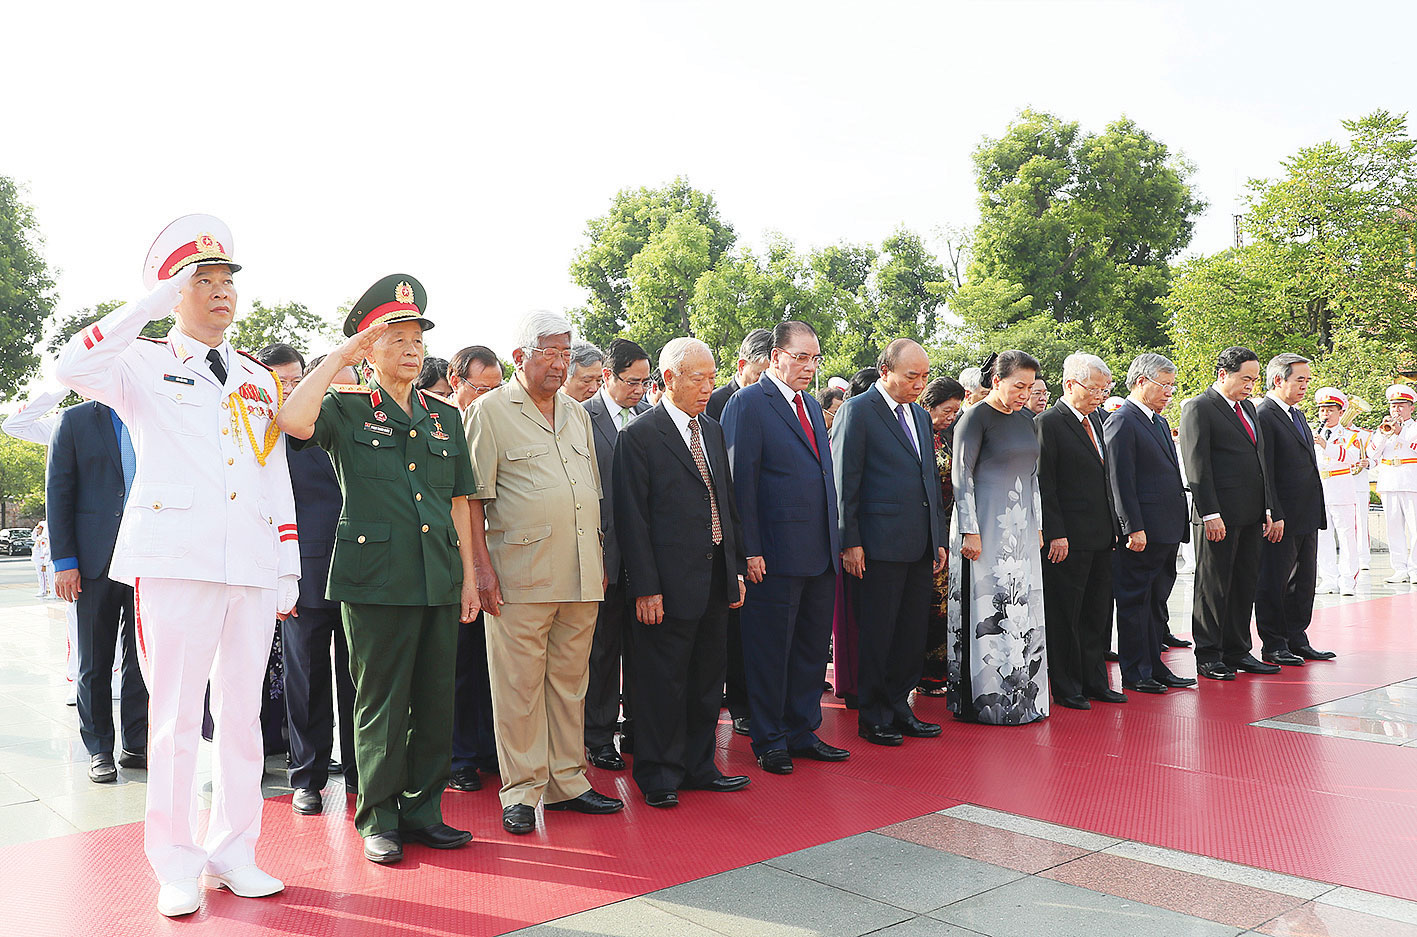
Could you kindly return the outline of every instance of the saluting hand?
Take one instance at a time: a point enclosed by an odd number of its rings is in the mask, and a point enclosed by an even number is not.
[[[338,359],[344,365],[356,367],[366,358],[373,345],[388,329],[389,323],[378,323],[350,337],[333,352],[332,356]]]

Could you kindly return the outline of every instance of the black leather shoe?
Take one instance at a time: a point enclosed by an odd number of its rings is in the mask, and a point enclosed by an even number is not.
[[[733,732],[738,735],[747,736],[751,736],[751,725],[749,717],[735,717],[732,721]]]
[[[1209,679],[1221,681],[1232,681],[1236,679],[1236,673],[1226,664],[1219,662],[1198,663],[1198,674]]]
[[[364,837],[364,857],[370,861],[382,864],[392,864],[401,861],[403,857],[402,840],[397,830],[373,834]]]
[[[784,775],[791,774],[794,769],[792,758],[786,750],[780,749],[773,749],[765,752],[757,757],[758,763],[763,770],[769,773]]]
[[[645,794],[645,801],[648,806],[659,808],[670,808],[677,807],[679,803],[677,792],[673,790],[661,790],[659,791],[652,791]]]
[[[1284,666],[1302,666],[1304,663],[1304,659],[1293,654],[1286,650],[1272,653],[1262,653],[1262,660],[1267,663]]]
[[[117,770],[111,753],[99,753],[92,756],[88,773],[90,780],[96,783],[111,783],[117,780]]]
[[[1166,691],[1166,687],[1155,679],[1151,678],[1146,678],[1137,682],[1123,681],[1123,685],[1125,689],[1150,694],[1164,694]]]
[[[625,769],[626,763],[613,745],[604,745],[590,751],[588,758],[589,762],[596,767],[607,770],[619,771]]]
[[[1279,673],[1281,669],[1279,665],[1264,663],[1247,654],[1233,662],[1227,662],[1227,666],[1236,671],[1242,671],[1253,674],[1262,674],[1267,675]]]
[[[526,834],[532,832],[535,827],[535,812],[532,806],[521,804],[514,804],[503,808],[502,815],[502,825],[507,832],[514,834]]]
[[[1086,697],[1079,695],[1078,696],[1062,697],[1054,697],[1054,702],[1058,705],[1067,708],[1078,710],[1091,710],[1091,704]]]
[[[571,811],[587,814],[610,814],[620,811],[625,806],[623,801],[603,795],[591,789],[572,799],[553,803],[545,804],[545,809],[557,811]]]
[[[859,710],[859,698],[857,694],[849,693],[843,694],[843,700],[846,710]]]
[[[147,757],[145,752],[134,752],[124,749],[122,749],[118,758],[117,764],[122,767],[130,769],[146,769],[148,766]]]
[[[293,792],[292,805],[294,813],[302,815],[316,815],[322,812],[323,806],[321,792],[317,790],[302,788],[298,788]]]
[[[1192,646],[1192,642],[1175,636],[1169,633],[1161,641],[1162,646],[1168,648],[1188,648]]]
[[[858,724],[858,735],[872,744],[887,746],[899,746],[903,744],[903,734],[892,725],[880,725]]]
[[[1104,660],[1108,662],[1119,662],[1118,652],[1109,650],[1104,652]]]
[[[447,786],[451,790],[463,792],[473,792],[481,790],[482,782],[479,773],[476,768],[465,768],[453,772]]]
[[[750,779],[746,776],[720,776],[707,782],[701,783],[686,782],[681,785],[681,789],[692,790],[700,790],[714,792],[731,792],[743,789],[750,784]]]
[[[419,829],[402,831],[402,837],[436,849],[453,849],[466,845],[473,837],[469,831],[458,830],[442,822]]]
[[[912,715],[904,719],[897,719],[893,724],[894,730],[903,736],[915,738],[931,738],[938,737],[942,731],[942,727],[938,724],[925,722]]]
[[[1197,685],[1197,680],[1194,678],[1180,677],[1173,674],[1156,675],[1152,678],[1164,686],[1170,688],[1190,688]]]
[[[1336,653],[1329,651],[1319,651],[1308,645],[1296,647],[1291,649],[1292,653],[1303,659],[1312,661],[1331,660],[1336,657]]]
[[[1109,688],[1101,691],[1088,691],[1083,694],[1088,699],[1094,701],[1110,703],[1123,703],[1127,702],[1127,698],[1125,694]]]
[[[818,739],[809,747],[788,750],[791,757],[827,762],[837,762],[845,760],[849,757],[850,752],[844,749],[834,747]]]

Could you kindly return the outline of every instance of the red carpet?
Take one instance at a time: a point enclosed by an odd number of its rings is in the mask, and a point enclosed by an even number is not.
[[[628,801],[625,813],[607,818],[551,813],[545,828],[523,838],[502,833],[495,791],[444,796],[447,822],[475,831],[471,847],[447,853],[411,846],[402,865],[381,868],[366,861],[344,810],[317,817],[294,817],[286,799],[267,802],[259,859],[288,885],[283,895],[256,901],[208,891],[201,912],[170,922],[155,914],[156,886],[142,853],[140,824],[0,849],[8,931],[24,935],[133,935],[175,932],[214,918],[225,935],[493,935],[968,802],[1096,832],[1417,900],[1417,749],[1249,726],[1253,721],[1417,676],[1417,595],[1403,595],[1322,611],[1310,633],[1316,645],[1340,652],[1339,660],[1154,697],[1133,693],[1129,703],[1079,712],[1059,708],[1041,725],[1008,728],[971,726],[950,721],[941,699],[921,699],[920,716],[945,723],[944,738],[884,750],[856,739],[854,717],[831,699],[822,736],[854,752],[841,766],[801,763],[792,777],[767,776],[753,765],[746,742],[721,728],[725,771],[752,775],[753,786],[739,794],[686,793],[675,811],[647,809],[626,774],[592,773],[595,785]],[[1184,650],[1167,655],[1178,673],[1193,674],[1193,658]]]

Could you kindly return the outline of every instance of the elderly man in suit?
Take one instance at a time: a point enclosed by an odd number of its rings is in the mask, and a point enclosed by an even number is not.
[[[1264,429],[1266,469],[1285,520],[1283,538],[1263,542],[1254,612],[1262,645],[1262,660],[1271,664],[1297,666],[1308,660],[1327,660],[1337,656],[1331,652],[1318,651],[1311,646],[1307,634],[1312,615],[1317,576],[1318,531],[1327,525],[1327,512],[1312,431],[1297,404],[1302,401],[1312,377],[1309,359],[1291,352],[1274,356],[1266,366],[1267,395],[1256,408],[1258,421]]]
[[[614,519],[613,500],[613,457],[619,434],[635,417],[651,408],[642,396],[651,371],[648,354],[634,341],[616,338],[608,347],[603,374],[604,384],[598,392],[582,404],[591,418],[602,492],[600,511],[606,583],[605,598],[600,604],[591,647],[585,709],[585,745],[590,763],[605,770],[623,770],[626,765],[614,744],[623,698],[625,719],[620,743],[627,753],[633,746],[633,698],[631,654],[631,630],[627,626],[622,560]]]
[[[747,597],[740,616],[751,718],[752,745],[761,767],[772,774],[791,774],[794,757],[826,761],[843,761],[850,753],[822,742],[815,733],[821,722],[820,701],[827,658],[840,553],[836,493],[828,438],[819,405],[807,391],[822,359],[817,333],[806,323],[789,319],[773,328],[770,365],[756,383],[736,393],[725,406],[723,424],[727,436],[747,558]]]
[[[634,600],[636,664],[633,674],[639,706],[633,776],[650,807],[677,807],[680,790],[735,791],[750,783],[745,776],[725,777],[714,764],[719,706],[725,668],[727,612],[743,602],[745,562],[722,427],[702,413],[713,389],[714,361],[709,346],[694,338],[676,338],[664,346],[659,363],[667,389],[658,406],[619,433],[614,470],[616,526],[627,575],[627,594]]]
[[[873,744],[900,745],[904,737],[933,738],[940,734],[941,726],[918,719],[909,706],[909,694],[919,681],[924,655],[934,574],[945,567],[947,537],[930,415],[916,403],[928,380],[929,359],[921,345],[909,339],[898,339],[890,343],[878,358],[881,376],[871,389],[844,402],[836,417],[831,449],[837,490],[842,565],[847,573],[861,580],[859,592],[858,732]]]
[[[1113,592],[1115,596],[1119,661],[1124,689],[1155,694],[1196,685],[1195,679],[1176,677],[1160,659],[1167,628],[1167,602],[1175,582],[1178,545],[1189,539],[1188,513],[1180,460],[1172,440],[1170,427],[1163,414],[1176,390],[1176,364],[1161,355],[1145,352],[1134,359],[1125,378],[1131,396],[1109,415],[1103,426],[1107,474],[1124,541],[1113,557]]]
[[[1188,403],[1181,416],[1180,443],[1193,497],[1193,520],[1199,534],[1192,617],[1198,673],[1212,680],[1234,680],[1237,670],[1258,674],[1277,674],[1281,667],[1253,658],[1249,624],[1258,581],[1262,538],[1277,544],[1284,535],[1284,511],[1275,498],[1266,451],[1271,443],[1250,398],[1260,373],[1257,355],[1248,348],[1232,346],[1219,353],[1214,385]]]
[[[1065,358],[1063,369],[1063,394],[1053,407],[1039,414],[1034,422],[1040,448],[1038,476],[1043,514],[1044,559],[1043,572],[1049,679],[1054,701],[1063,707],[1087,710],[1091,700],[1120,703],[1127,698],[1109,687],[1105,658],[1113,610],[1112,557],[1120,530],[1107,473],[1102,421],[1095,412],[1112,388],[1111,370],[1100,357],[1079,352]]]

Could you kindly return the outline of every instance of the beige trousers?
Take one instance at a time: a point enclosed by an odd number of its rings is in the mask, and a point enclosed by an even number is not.
[[[503,784],[499,793],[503,807],[519,804],[534,806],[544,797],[548,804],[576,798],[591,787],[585,778],[584,725],[584,702],[588,681],[588,662],[599,602],[567,602],[559,603],[507,603],[497,616],[484,617],[499,769]]]

